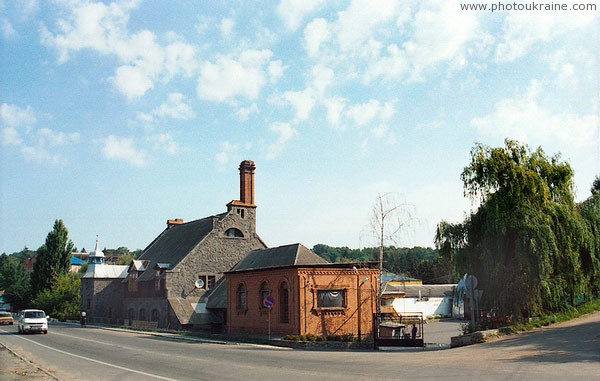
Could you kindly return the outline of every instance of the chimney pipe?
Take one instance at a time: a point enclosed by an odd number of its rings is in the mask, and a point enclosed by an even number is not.
[[[247,205],[254,205],[254,175],[256,166],[253,161],[245,160],[241,162],[239,169],[240,173],[240,203]]]

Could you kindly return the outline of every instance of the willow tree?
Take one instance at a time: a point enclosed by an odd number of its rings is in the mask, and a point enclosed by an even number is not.
[[[438,225],[436,244],[443,254],[454,256],[458,271],[476,275],[479,279],[479,288],[484,290],[482,304],[502,314],[512,315],[516,319],[560,309],[566,304],[573,304],[577,296],[590,291],[590,275],[582,271],[582,245],[589,240],[590,228],[581,216],[573,196],[573,172],[569,164],[561,160],[559,154],[548,158],[540,147],[532,152],[528,147],[507,139],[504,147],[492,148],[477,143],[471,152],[471,161],[461,174],[465,194],[480,205],[463,223],[453,224],[444,221]],[[597,260],[597,251],[593,255]]]

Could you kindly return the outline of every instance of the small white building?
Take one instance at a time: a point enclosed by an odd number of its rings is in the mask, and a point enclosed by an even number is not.
[[[387,299],[394,308],[398,315],[418,313],[422,313],[425,318],[432,317],[452,317],[452,300],[454,291],[456,284],[434,284],[430,285],[416,284],[399,284],[395,282],[387,282],[383,285],[382,298]]]

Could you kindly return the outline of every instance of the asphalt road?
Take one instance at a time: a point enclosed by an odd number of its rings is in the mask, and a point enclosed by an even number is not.
[[[91,327],[84,329],[68,324],[51,324],[49,335],[18,335],[15,327],[0,327],[0,343],[45,369],[59,379],[66,380],[257,380],[301,380],[324,379],[343,380],[381,379],[506,380],[596,380],[600,374],[600,312],[570,322],[473,346],[445,350],[365,351],[308,351],[249,345],[214,344],[202,342],[183,341],[172,337],[162,337],[133,332],[108,330]]]

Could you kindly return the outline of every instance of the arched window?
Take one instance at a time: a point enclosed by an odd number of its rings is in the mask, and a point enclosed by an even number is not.
[[[133,320],[137,319],[136,318],[135,308],[134,310],[134,308],[129,308],[128,311],[128,319]]]
[[[287,282],[283,281],[281,284],[279,290],[279,297],[280,319],[280,323],[289,323],[289,288]]]
[[[225,235],[226,237],[239,238],[243,238],[244,236],[242,232],[239,229],[235,228],[230,228],[226,230]]]
[[[266,309],[263,302],[266,297],[270,296],[271,292],[270,288],[267,282],[263,282],[261,285],[259,292],[259,308],[262,309]]]
[[[139,312],[139,320],[144,321],[148,320],[147,319],[146,313],[146,309],[142,308],[141,308]]]
[[[246,288],[244,284],[240,283],[237,289],[237,309],[240,310],[246,310],[247,308],[246,300],[247,300]]]
[[[159,322],[159,317],[160,315],[158,310],[157,309],[153,309],[151,312],[151,321]]]

